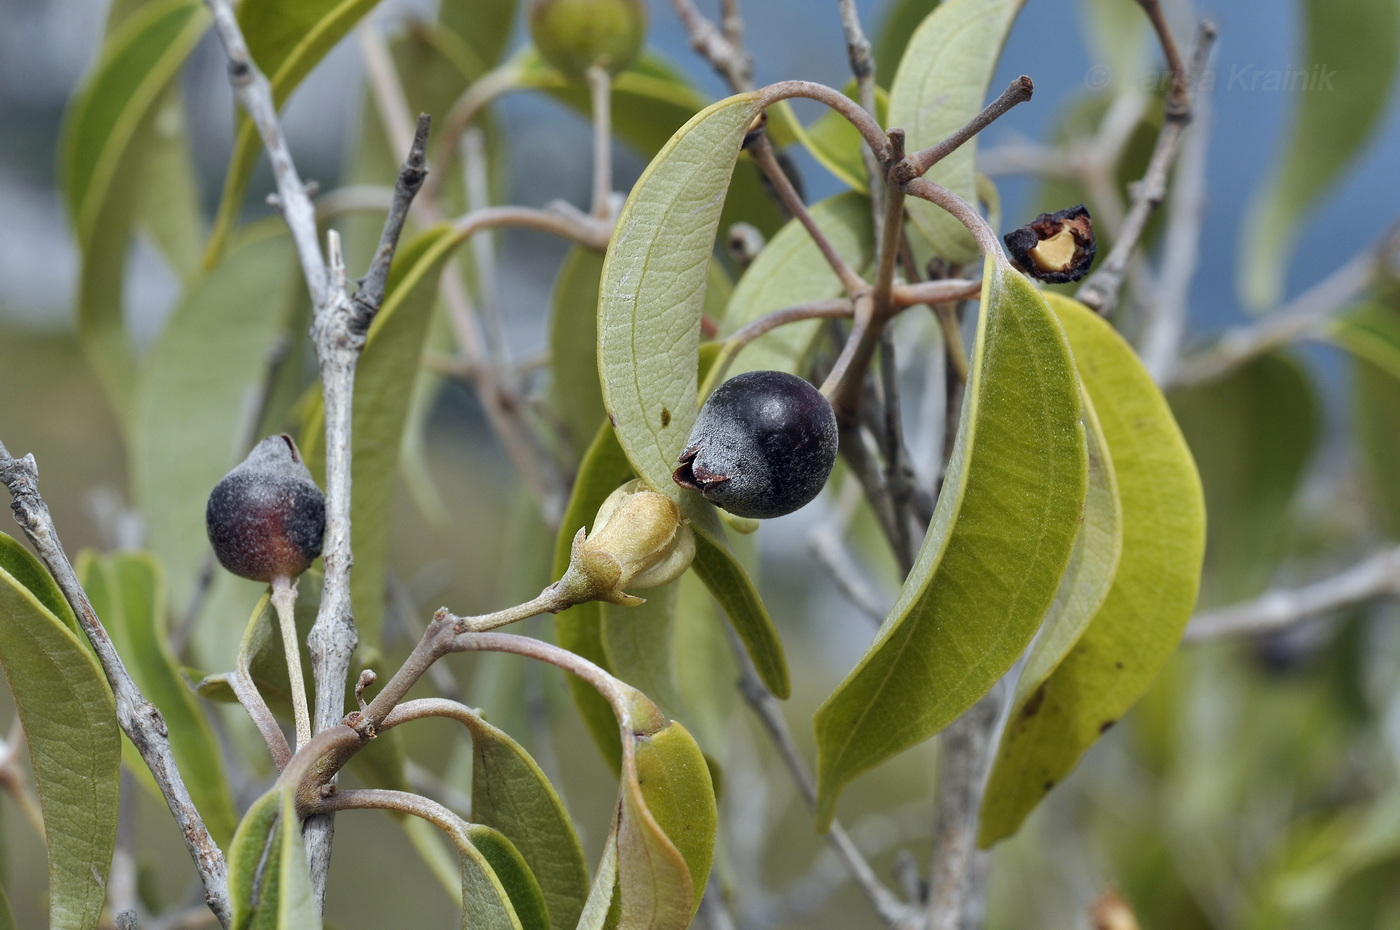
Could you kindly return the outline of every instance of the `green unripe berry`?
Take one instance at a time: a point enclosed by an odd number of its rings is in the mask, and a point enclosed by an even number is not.
[[[648,26],[644,0],[532,0],[528,15],[530,33],[542,59],[571,78],[582,79],[590,67],[600,66],[613,75],[628,68],[639,56]]]

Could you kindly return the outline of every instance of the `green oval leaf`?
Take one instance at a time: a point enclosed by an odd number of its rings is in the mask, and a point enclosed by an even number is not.
[[[111,602],[97,611],[139,689],[161,712],[168,731],[174,757],[195,804],[215,841],[224,846],[233,835],[238,819],[224,772],[222,754],[209,721],[205,718],[170,649],[164,574],[158,561],[147,553],[122,553],[94,560],[88,570],[103,573]]]
[[[598,324],[598,359],[604,399],[621,444],[639,477],[651,488],[681,500],[681,491],[671,480],[671,472],[697,413],[697,357],[706,281],[718,222],[742,138],[759,109],[759,98],[748,93],[723,100],[702,111],[676,133],[643,173],[620,216],[603,267]]]
[[[120,740],[113,697],[94,655],[44,603],[51,596],[37,597],[19,580],[48,574],[22,544],[0,532],[0,657],[24,730],[43,812],[49,864],[50,925],[57,930],[87,930],[98,926],[106,898],[106,881],[115,843],[120,790]]]
[[[1256,192],[1241,231],[1239,285],[1242,296],[1248,305],[1261,310],[1280,302],[1285,272],[1302,230],[1298,225],[1317,200],[1351,163],[1381,121],[1400,60],[1400,7],[1391,0],[1306,0],[1298,5],[1304,13],[1302,63],[1306,70],[1276,72],[1248,68],[1231,78],[1232,91],[1240,81],[1249,89],[1293,91],[1296,105],[1287,141],[1275,150],[1279,153],[1269,177]]]
[[[855,776],[936,733],[979,699],[1012,665],[1034,635],[1054,599],[1072,552],[1086,491],[1087,471],[1079,383],[1063,330],[1039,292],[1023,276],[990,259],[986,263],[975,352],[959,430],[933,520],[913,568],[874,645],[815,715],[818,746],[818,822],[824,826],[832,819],[837,794]]]
[[[1400,538],[1400,482],[1396,482],[1395,463],[1400,460],[1400,432],[1395,427],[1400,421],[1400,315],[1395,306],[1378,300],[1365,305],[1335,321],[1331,331],[1332,339],[1348,350],[1354,359],[1353,408],[1355,431],[1368,490],[1378,515],[1378,524],[1393,538]]]
[[[276,107],[280,108],[297,86],[339,41],[377,4],[377,0],[301,0],[292,4],[278,0],[245,0],[238,7],[238,18],[253,60],[268,78]],[[261,139],[253,124],[240,109],[237,119],[238,128],[215,224],[205,254],[206,267],[215,264],[238,216],[246,190],[261,151]]]
[[[232,908],[231,930],[303,930],[321,925],[302,838],[301,823],[295,808],[295,794],[291,787],[277,786],[262,795],[247,811],[234,836],[228,856],[229,889]]]
[[[688,927],[704,890],[712,860],[717,814],[710,774],[698,746],[681,724],[673,721],[651,734],[640,737],[628,731],[624,736],[622,797],[616,826],[621,928],[628,930],[683,930]]]
[[[134,390],[129,456],[135,500],[145,518],[150,544],[168,570],[173,605],[188,604],[201,566],[210,558],[202,503],[216,484],[247,452],[241,445],[252,430],[258,392],[265,381],[273,343],[286,333],[289,285],[302,289],[289,239],[276,219],[270,220],[188,293],[145,360]]]
[[[1258,357],[1215,381],[1172,392],[1168,400],[1198,466],[1210,518],[1200,601],[1202,607],[1222,606],[1253,597],[1265,589],[1285,553],[1291,526],[1291,506],[1320,433],[1320,408],[1307,373],[1297,361],[1281,353]]]
[[[602,604],[602,643],[611,673],[644,693],[659,705],[668,716],[682,716],[683,703],[680,696],[674,638],[674,630],[678,582],[644,591],[645,603],[632,607],[609,604]]]
[[[208,14],[195,0],[161,0],[146,7],[126,21],[105,43],[102,58],[68,109],[60,148],[62,187],[83,258],[78,287],[77,318],[80,344],[122,419],[128,412],[136,365],[135,354],[125,331],[121,296],[130,237],[138,215],[143,165],[157,137],[152,123],[165,91],[207,26]]]
[[[845,289],[804,227],[794,218],[769,241],[738,282],[724,317],[721,335],[728,336],[762,316],[785,307],[842,296]],[[867,268],[873,260],[874,233],[869,200],[860,194],[848,192],[819,202],[809,209],[813,220],[835,249],[856,270]],[[789,324],[771,331],[743,348],[729,369],[728,377],[750,370],[781,370],[800,375],[824,323],[820,319]]]
[[[479,717],[460,718],[471,731],[473,744],[472,817],[481,823],[500,831],[512,842],[535,879],[548,915],[547,925],[559,930],[568,930],[577,924],[589,890],[588,871],[581,844],[561,799],[535,761],[510,736]]]
[[[440,22],[466,42],[483,62],[491,66],[500,59],[506,50],[514,26],[519,0],[472,0],[472,2],[452,2],[440,4],[438,15]]]
[[[945,0],[926,17],[910,39],[890,89],[889,124],[906,130],[906,148],[911,152],[937,144],[964,125],[981,110],[1004,42],[1025,0]],[[911,220],[940,257],[959,265],[973,262],[980,253],[966,229],[947,212],[926,201],[911,199],[907,206]],[[976,137],[932,167],[925,177],[974,204],[977,194],[975,159]]]
[[[1082,754],[1139,699],[1174,650],[1194,607],[1205,545],[1205,502],[1192,457],[1163,397],[1127,343],[1102,318],[1080,303],[1053,295],[1049,299],[1067,333],[1087,393],[1093,405],[1116,478],[1122,512],[1122,555],[1109,592],[1078,641],[1014,714],[1005,730],[984,803],[980,841],[983,847],[1014,832],[1040,799],[1073,768]]]
[[[549,913],[539,885],[519,850],[503,833],[484,825],[474,824],[467,828],[466,835],[505,892],[507,902],[493,901],[486,906],[498,918],[504,911],[512,912],[522,930],[547,930],[551,926]],[[491,925],[492,921],[482,919],[480,902],[467,896],[466,873],[464,868],[464,905],[463,928],[469,930]],[[464,855],[464,867],[468,858]]]

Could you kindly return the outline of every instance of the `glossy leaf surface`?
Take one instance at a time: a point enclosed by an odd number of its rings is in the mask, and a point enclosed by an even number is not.
[[[989,259],[985,271],[975,351],[958,434],[933,519],[912,571],[872,647],[816,714],[819,824],[829,823],[839,791],[858,774],[935,734],[979,699],[1011,666],[1029,643],[1053,601],[1070,558],[1086,491],[1087,469],[1078,378],[1063,331],[1040,293],[1021,275]]]
[[[1176,646],[1194,607],[1205,543],[1205,501],[1191,455],[1163,397],[1126,342],[1103,319],[1082,304],[1052,295],[1049,299],[1066,330],[1084,386],[1094,408],[1117,482],[1122,518],[1122,554],[1109,591],[1081,636],[1048,676],[1031,682],[1035,689],[1015,709],[1005,731],[983,806],[981,841],[984,846],[1014,832],[1040,799],[1072,769],[1082,754],[1128,710],[1146,690]]]
[[[1024,0],[946,0],[931,13],[911,36],[890,90],[889,125],[907,130],[906,149],[911,152],[937,144],[963,126],[982,109],[1001,48]],[[979,254],[969,234],[953,216],[928,202],[911,198],[908,207],[910,218],[941,257],[960,265],[975,260]],[[977,194],[975,159],[976,137],[934,166],[925,176],[970,203],[975,203]]]
[[[48,848],[50,924],[56,930],[89,930],[98,926],[106,899],[106,881],[115,843],[120,792],[120,739],[113,697],[97,661],[77,635],[44,604],[53,599],[51,590],[37,597],[19,580],[47,576],[47,572],[19,542],[0,532],[0,658],[24,731],[43,813]]]

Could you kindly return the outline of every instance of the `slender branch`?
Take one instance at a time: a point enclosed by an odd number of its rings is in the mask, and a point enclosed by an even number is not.
[[[472,83],[454,103],[442,123],[442,129],[431,149],[429,162],[434,169],[426,184],[425,199],[435,201],[439,198],[443,181],[449,176],[447,170],[456,154],[460,138],[479,113],[496,98],[520,86],[520,71],[514,63],[507,62],[494,69]]]
[[[19,763],[19,754],[25,735],[20,722],[16,719],[10,730],[9,739],[0,742],[0,786],[18,807],[40,840],[46,842],[47,838],[40,802],[31,790],[26,786],[22,768]]]
[[[609,208],[609,200],[612,190],[611,141],[611,79],[607,70],[598,64],[589,68],[586,75],[592,104],[594,169],[593,176],[592,215],[601,220],[606,220]]]
[[[808,540],[808,548],[845,595],[848,601],[878,626],[885,618],[886,611],[841,538],[840,532],[833,526],[824,525],[813,531]]]
[[[907,284],[896,284],[893,290],[893,302],[896,307],[905,307],[923,304],[930,305],[972,299],[979,296],[982,284],[980,280],[952,279],[943,279]]]
[[[114,696],[118,723],[150,770],[177,823],[203,884],[206,903],[224,928],[231,920],[225,857],[212,838],[192,800],[175,761],[163,716],[136,686],[81,585],[61,543],[48,507],[38,491],[38,469],[32,454],[16,460],[0,442],[0,480],[10,491],[15,519],[37,551],[72,608],[101,665]]]
[[[885,132],[871,114],[840,91],[820,83],[796,80],[790,80],[768,85],[756,91],[764,108],[781,100],[799,97],[816,100],[835,110],[856,128],[881,165],[889,161],[889,142]]]
[[[1205,19],[1199,24],[1189,73],[1184,69],[1156,0],[1140,0],[1158,29],[1174,73],[1173,90],[1165,106],[1165,117],[1144,177],[1133,190],[1132,203],[1110,254],[1077,292],[1076,298],[1105,316],[1111,316],[1116,308],[1118,297],[1132,257],[1152,214],[1164,199],[1168,175],[1179,148],[1183,132],[1192,117],[1191,90],[1204,67],[1216,34],[1214,22]]]
[[[778,327],[792,323],[815,319],[847,318],[853,315],[853,304],[848,298],[835,298],[787,307],[773,311],[746,324],[727,338],[701,389],[701,396],[707,396],[714,386],[723,381],[731,364],[741,351],[756,339]]]
[[[915,176],[922,176],[935,164],[953,152],[1011,109],[1019,104],[1031,100],[1035,86],[1028,76],[1023,75],[1011,82],[1007,89],[964,126],[944,140],[928,148],[916,152],[908,157]]]
[[[905,451],[903,427],[901,420],[895,347],[889,328],[882,332],[880,342],[881,422],[879,433],[884,438],[885,485],[889,490],[896,534],[895,543],[905,554],[904,559],[912,564],[916,558],[918,542],[911,531],[911,510],[913,495],[913,475]]]
[[[987,771],[995,745],[994,736],[1003,701],[999,685],[947,728],[939,738],[937,812],[927,914],[929,930],[960,930],[972,903],[984,891],[973,886],[972,878],[975,857],[988,855],[976,849],[978,817]]]
[[[812,217],[786,174],[778,163],[769,140],[764,136],[759,138],[750,151],[755,161],[772,184],[784,206],[804,227],[833,271],[837,275],[846,291],[853,296],[870,287],[839,254]]]
[[[278,204],[291,233],[314,306],[318,312],[328,303],[328,279],[325,261],[319,246],[314,209],[305,185],[299,177],[279,122],[270,84],[251,57],[231,4],[226,0],[204,0],[213,14],[214,26],[224,46],[229,63],[229,78],[238,101],[257,127],[269,156],[278,189]]]
[[[1172,386],[1182,386],[1208,381],[1221,376],[1260,355],[1289,343],[1315,334],[1335,312],[1349,305],[1353,298],[1373,282],[1393,253],[1400,249],[1400,224],[1387,232],[1380,242],[1361,253],[1282,307],[1266,314],[1256,322],[1225,331],[1211,347],[1179,362],[1165,382]]]
[[[1256,634],[1284,628],[1316,617],[1323,614],[1380,597],[1400,597],[1400,547],[1391,547],[1377,552],[1334,576],[1299,588],[1273,590],[1244,603],[1195,615],[1184,634],[1187,641],[1201,641],[1220,637]]]
[[[465,822],[444,805],[418,794],[390,789],[366,788],[362,789],[338,790],[315,803],[311,813],[329,813],[352,809],[370,809],[391,810],[419,817],[437,826],[455,840],[463,835]]]
[[[876,65],[873,57],[871,44],[863,30],[855,0],[839,0],[841,19],[851,69],[857,85],[857,99],[863,109],[873,118],[877,115],[875,84]],[[862,149],[862,157],[866,171],[873,209],[877,211],[875,218],[877,230],[880,225],[879,207],[881,190],[884,185],[883,171],[872,150]]]
[[[292,755],[291,748],[282,730],[251,677],[246,658],[240,660],[238,667],[226,680],[237,699],[249,716],[265,742],[278,773],[284,770]]]
[[[816,797],[815,782],[793,738],[776,699],[761,682],[745,649],[727,623],[725,628],[729,636],[740,674],[739,686],[741,693],[773,742],[809,807],[815,808]],[[895,894],[882,884],[839,821],[833,820],[825,835],[853,879],[871,902],[883,922],[890,927],[912,926],[912,912]]]
[[[687,32],[691,47],[706,60],[737,94],[753,89],[751,57],[742,44],[742,21],[739,17],[737,6],[732,0],[725,0],[723,28],[717,26],[700,12],[692,0],[671,0],[672,6]]]
[[[903,232],[905,191],[902,185],[893,183],[885,186],[882,224],[879,228],[877,269],[873,291],[874,312],[880,320],[888,319],[895,309],[892,299],[892,291]],[[893,163],[904,159],[905,136],[903,130],[893,129],[887,134],[890,146],[889,157]]]
[[[997,257],[1004,261],[1004,254],[1000,240],[980,213],[954,193],[922,177],[915,177],[904,183],[906,193],[934,203],[944,209],[967,228],[983,254]]]
[[[1186,135],[1173,177],[1169,223],[1165,233],[1159,281],[1154,290],[1138,298],[1146,307],[1139,344],[1143,365],[1158,384],[1169,380],[1180,354],[1180,346],[1186,330],[1190,290],[1195,277],[1200,251],[1200,235],[1206,207],[1206,169],[1210,125],[1208,96],[1196,101],[1194,120]]]
[[[312,733],[295,619],[295,608],[297,585],[295,580],[280,575],[273,579],[271,600],[278,619],[280,633],[283,644],[294,712],[297,749],[310,741]]]

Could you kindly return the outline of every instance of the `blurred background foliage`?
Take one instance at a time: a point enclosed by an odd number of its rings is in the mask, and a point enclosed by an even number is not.
[[[1140,705],[993,857],[989,928],[1081,928],[1104,888],[1117,887],[1147,929],[1400,928],[1400,630],[1394,602],[1378,601],[1258,639],[1186,645]],[[1202,607],[1222,606],[1342,570],[1400,531],[1394,437],[1400,434],[1400,345],[1394,296],[1382,292],[1348,318],[1338,343],[1264,356],[1218,380],[1173,393],[1172,402],[1203,473],[1211,520]],[[47,497],[69,550],[139,548],[145,538],[130,448],[73,335],[79,255],[57,191],[58,138],[65,105],[94,58],[106,12],[103,0],[0,0],[0,435],[12,451],[37,455]],[[454,377],[431,375],[417,389],[420,455],[396,487],[384,645],[390,661],[405,654],[437,604],[467,615],[531,597],[548,579],[551,538],[499,447],[472,392]],[[1331,67],[1348,76],[1348,62],[1311,58],[1346,46],[1323,42],[1317,4],[1242,0],[1208,12],[1221,27],[1202,124],[1210,130],[1199,268],[1190,295],[1192,342],[1250,317],[1236,279],[1261,231],[1251,199],[1286,145],[1302,95],[1262,84],[1257,74]],[[735,885],[744,926],[868,927],[875,918],[811,828],[811,815],[753,722],[736,707],[700,741],[724,761],[720,874]],[[987,131],[983,152],[1028,141],[1061,142],[1086,135],[1122,81],[1158,94],[1160,63],[1129,0],[1030,3],[1015,24],[992,87],[1024,72],[1036,80],[1036,99]],[[503,656],[462,656],[445,663],[435,687],[459,693],[524,743],[562,790],[592,857],[605,836],[615,784],[568,698],[561,674]],[[762,585],[796,671],[787,716],[810,758],[810,715],[863,649],[873,630],[813,562],[807,542],[839,505],[834,495],[759,534]],[[1393,174],[1400,143],[1400,106],[1384,92],[1372,132],[1341,154],[1336,180],[1304,215],[1300,245],[1280,260],[1280,294],[1292,297],[1377,240],[1400,211]],[[327,919],[336,926],[451,926],[457,907],[389,817],[366,813],[340,817]],[[303,173],[327,189],[388,177],[394,163],[363,89],[359,50],[345,40],[291,98],[284,120]],[[587,202],[590,164],[587,120],[548,92],[513,94],[493,107],[494,196],[507,203]],[[867,775],[847,796],[842,817],[883,875],[911,856],[924,874],[933,819],[931,743]],[[758,83],[797,77],[843,86],[848,68],[834,2],[751,0],[743,6]],[[116,881],[132,881],[153,913],[195,902],[193,873],[163,803],[127,776]],[[536,233],[508,232],[495,238],[502,337],[516,359],[536,356],[547,343],[546,314],[566,248]],[[218,202],[234,134],[221,48],[205,35],[178,82],[204,229]],[[136,237],[122,292],[138,353],[155,352],[197,251],[152,231]],[[168,579],[185,662],[202,670],[228,667],[257,587],[221,577],[202,613],[187,626],[182,611],[205,557],[192,551]],[[20,926],[42,926],[46,883],[39,834],[8,795],[0,803],[0,873]],[[445,108],[457,94],[426,38],[432,3],[383,2],[371,20],[395,45],[425,105]],[[411,781],[451,802],[468,790],[470,746],[442,726],[403,731]],[[1092,195],[1070,182],[998,176],[1004,228]],[[266,785],[270,770],[242,714],[217,706],[240,809]],[[685,74],[700,102],[723,95],[723,85],[692,53],[667,3],[652,0],[651,45]],[[246,307],[291,328],[305,311],[299,281],[268,259],[250,273]],[[932,2],[862,2],[865,26],[887,51]],[[681,678],[731,679],[728,653],[701,638],[682,650]],[[623,137],[615,181],[626,191],[660,140]],[[1147,117],[1126,146],[1118,180],[1138,178],[1156,128]],[[792,153],[813,202],[842,186],[798,146]],[[276,403],[292,405],[309,379],[309,360],[293,352]],[[352,267],[361,266],[378,219],[345,223]],[[895,581],[876,544],[867,556],[880,597],[892,600]],[[265,213],[266,165],[250,181],[244,222]],[[1179,35],[1189,35],[1194,11],[1169,3]],[[535,619],[525,632],[548,637],[549,622]],[[511,49],[525,41],[518,22],[505,38]],[[203,508],[174,492],[163,504]],[[885,84],[893,54],[878,58]],[[5,693],[0,719],[14,719]]]

